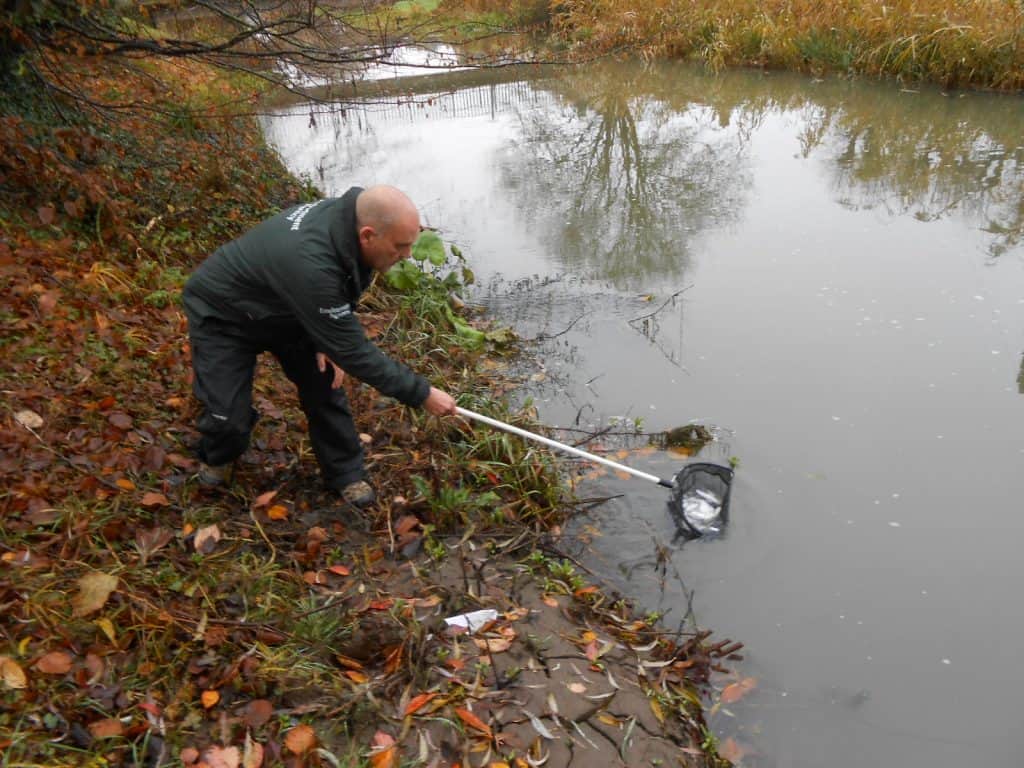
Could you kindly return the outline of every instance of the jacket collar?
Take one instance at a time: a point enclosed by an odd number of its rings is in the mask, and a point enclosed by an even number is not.
[[[372,270],[362,263],[356,218],[356,199],[364,188],[353,186],[341,196],[340,214],[333,219],[330,226],[330,237],[335,252],[341,261],[350,261],[355,268],[351,273],[355,283],[356,295],[360,295],[369,284]]]

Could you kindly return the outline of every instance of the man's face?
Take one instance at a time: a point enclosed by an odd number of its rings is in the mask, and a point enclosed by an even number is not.
[[[394,222],[387,230],[379,231],[373,226],[363,226],[358,232],[361,252],[364,263],[376,271],[384,273],[401,260],[406,259],[411,255],[411,248],[420,234],[420,226],[418,216],[409,216]]]

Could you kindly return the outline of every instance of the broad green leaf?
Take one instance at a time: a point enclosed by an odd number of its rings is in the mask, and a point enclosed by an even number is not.
[[[422,232],[412,248],[412,258],[418,261],[428,260],[435,266],[439,266],[445,263],[446,257],[443,241],[435,232],[427,230]]]
[[[397,290],[405,292],[410,291],[418,286],[424,275],[423,271],[416,265],[408,261],[401,261],[388,271],[384,276],[389,285]]]

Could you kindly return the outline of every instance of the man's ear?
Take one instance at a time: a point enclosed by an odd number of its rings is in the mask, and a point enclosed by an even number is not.
[[[358,229],[358,238],[361,244],[369,242],[376,233],[375,229],[371,225],[366,225]]]

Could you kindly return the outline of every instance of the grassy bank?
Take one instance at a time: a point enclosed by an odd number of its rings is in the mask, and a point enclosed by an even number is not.
[[[230,490],[213,492],[197,487],[189,446],[194,438],[186,330],[176,297],[186,275],[214,248],[272,212],[315,193],[289,176],[265,146],[251,117],[221,118],[222,106],[249,103],[252,84],[219,78],[200,67],[153,59],[134,64],[67,58],[61,68],[109,102],[135,103],[138,108],[100,111],[13,77],[0,99],[0,273],[4,282],[0,480],[0,766],[167,765],[247,766],[485,765],[563,764],[585,752],[600,764],[714,764],[697,691],[736,644],[709,645],[704,634],[669,633],[587,580],[585,572],[553,550],[549,532],[572,509],[550,456],[509,437],[406,410],[352,381],[347,382],[381,501],[367,516],[351,515],[322,493],[295,395],[274,363],[260,364],[254,401],[263,418]],[[380,283],[367,298],[363,320],[371,337],[477,408],[517,421],[501,399],[505,334],[485,338],[450,307],[442,276],[470,277],[444,250],[441,259],[392,288]],[[443,617],[487,607],[498,617],[475,637],[446,631]]]
[[[850,0],[842,2],[720,0],[698,3],[687,0],[603,0],[597,2],[566,0],[553,6],[551,21],[559,38],[587,53],[634,49],[650,56],[668,56],[704,62],[715,68],[734,65],[790,69],[815,73],[836,72],[900,78],[908,82],[927,81],[950,87],[973,87],[1008,90],[1024,88],[1024,25],[1022,4],[1008,0],[981,0],[972,3],[955,0]]]

